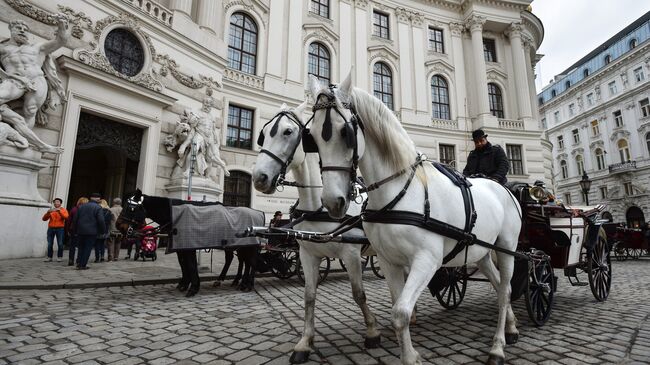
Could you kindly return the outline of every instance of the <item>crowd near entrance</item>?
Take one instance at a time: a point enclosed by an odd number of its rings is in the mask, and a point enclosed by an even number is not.
[[[79,197],[86,196],[93,192],[99,192],[103,198],[110,202],[114,198],[121,198],[125,193],[134,191],[136,187],[139,161],[143,133],[142,129],[134,127],[88,113],[82,112],[80,116],[68,197],[68,208],[72,207]]]

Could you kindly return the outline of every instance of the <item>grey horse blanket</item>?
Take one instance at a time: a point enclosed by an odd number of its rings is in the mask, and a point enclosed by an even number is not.
[[[257,237],[236,237],[236,234],[242,233],[248,226],[263,226],[265,222],[265,216],[263,212],[249,208],[225,206],[221,204],[200,204],[192,203],[188,204],[175,200],[172,204],[172,217],[173,237],[171,250],[204,249],[211,248],[226,249],[260,245]]]

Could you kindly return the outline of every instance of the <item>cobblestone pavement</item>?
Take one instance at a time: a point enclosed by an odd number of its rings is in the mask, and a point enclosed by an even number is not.
[[[170,285],[50,290],[8,290],[0,292],[0,363],[23,364],[137,364],[201,363],[220,364],[286,364],[302,329],[302,286],[295,278],[284,281],[272,278],[258,280],[255,292],[243,293],[226,286],[214,288],[204,284],[198,297],[186,298]],[[609,299],[603,303],[596,303],[588,286],[570,287],[565,277],[560,277],[552,319],[542,328],[533,327],[528,319],[523,301],[516,302],[514,308],[519,320],[520,339],[518,343],[506,347],[507,364],[650,364],[650,259],[614,263],[614,281]],[[364,320],[351,297],[348,281],[343,273],[331,274],[319,289],[316,314],[316,353],[310,356],[311,363],[348,364],[398,364],[399,349],[390,324],[389,296],[385,283],[368,272],[364,276],[369,304],[378,318],[383,337],[380,349],[363,349]],[[496,320],[496,296],[487,283],[469,283],[465,300],[456,311],[444,310],[426,291],[419,301],[417,325],[411,326],[412,338],[425,363],[444,364],[482,363],[487,357]]]

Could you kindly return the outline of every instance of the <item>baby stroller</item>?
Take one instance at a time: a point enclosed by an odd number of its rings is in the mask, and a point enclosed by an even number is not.
[[[157,252],[156,254],[158,240],[157,231],[154,227],[150,226],[143,227],[143,236],[141,241],[139,255],[144,262],[146,258],[151,258],[154,262],[157,258]]]

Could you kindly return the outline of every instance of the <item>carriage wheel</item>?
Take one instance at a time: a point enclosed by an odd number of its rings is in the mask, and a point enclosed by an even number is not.
[[[529,278],[525,296],[526,302],[526,306],[529,317],[536,326],[542,326],[549,318],[551,313],[554,300],[554,294],[556,290],[556,283],[552,266],[548,257],[543,259],[534,261],[532,269],[529,273]]]
[[[627,256],[633,259],[633,260],[637,260],[641,257],[642,251],[642,249],[627,248]]]
[[[442,280],[443,286],[438,290],[434,290],[430,288],[431,294],[435,296],[439,303],[446,309],[454,309],[458,307],[463,300],[466,290],[468,277],[466,268],[464,267],[443,267],[438,271],[440,272],[438,280]]]
[[[620,247],[618,247],[618,243],[616,244],[615,244],[613,249],[614,255],[617,261],[623,261],[627,260],[628,257],[627,253],[627,249]]]
[[[329,273],[332,258],[331,260],[328,256],[321,259],[319,267],[319,277],[318,284],[320,284],[325,280]],[[302,266],[299,259],[298,266],[297,274],[299,279],[303,284],[305,283],[303,271]]]
[[[370,262],[371,268],[374,274],[378,277],[382,279],[385,279],[385,277],[381,271],[379,260],[377,256],[371,256],[370,258]]]
[[[363,273],[366,269],[368,265],[369,261],[369,256],[361,256],[362,264],[362,271]],[[343,261],[339,257],[339,263],[342,268],[346,273],[347,271],[347,269]]]
[[[587,268],[590,287],[595,298],[599,301],[603,301],[607,299],[611,285],[611,275],[612,277],[610,256],[607,247],[606,237],[604,230],[600,229],[597,242],[592,251],[588,254],[587,261]]]
[[[273,275],[281,279],[287,279],[293,276],[296,272],[299,266],[298,257],[298,253],[294,251],[275,251],[276,255],[272,258],[271,265],[271,271]]]

